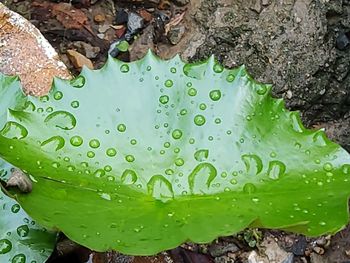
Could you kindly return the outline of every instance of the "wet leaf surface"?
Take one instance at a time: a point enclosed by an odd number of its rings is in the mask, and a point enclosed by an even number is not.
[[[322,131],[311,131],[304,128],[297,113],[287,111],[282,100],[270,98],[270,85],[259,84],[252,80],[243,67],[228,71],[213,60],[196,64],[185,64],[177,57],[169,61],[162,61],[149,53],[143,60],[131,63],[125,63],[111,59],[100,71],[83,70],[82,74],[70,82],[56,79],[51,94],[40,98],[24,97],[19,90],[11,96],[17,98],[7,116],[1,117],[0,156],[30,173],[33,183],[33,192],[28,195],[12,192],[23,206],[41,225],[61,229],[71,239],[98,252],[114,249],[127,254],[148,255],[174,247],[187,240],[199,243],[209,242],[218,236],[230,235],[248,226],[283,229],[313,236],[340,230],[348,222],[347,201],[349,194],[349,155],[339,146],[328,140]],[[18,81],[4,77],[0,80],[2,92],[15,91]]]

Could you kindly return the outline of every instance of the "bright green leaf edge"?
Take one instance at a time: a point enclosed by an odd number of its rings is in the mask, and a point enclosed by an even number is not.
[[[0,190],[0,262],[23,262],[39,263],[46,262],[53,250],[56,242],[56,233],[50,232],[40,226],[25,213],[19,204],[7,196]],[[12,166],[0,159],[0,180],[7,180]]]
[[[164,62],[149,52],[146,58],[128,64],[110,58],[102,70],[92,71],[85,68],[79,77],[70,82],[56,79],[50,94],[39,99],[16,94],[17,98],[6,118],[0,119],[0,124],[5,125],[0,135],[0,157],[30,173],[34,185],[32,194],[12,193],[29,214],[45,227],[59,229],[74,241],[97,251],[114,249],[127,254],[148,255],[172,248],[186,241],[201,243],[209,242],[219,236],[226,236],[248,227],[259,227],[288,230],[311,236],[337,232],[348,223],[349,171],[350,155],[338,145],[327,139],[323,131],[308,130],[303,127],[298,113],[287,111],[282,100],[272,98],[270,92],[271,86],[255,82],[247,73],[244,67],[231,70],[225,69],[212,58],[203,63],[186,64],[177,57]],[[4,76],[0,88],[6,91],[13,89]]]

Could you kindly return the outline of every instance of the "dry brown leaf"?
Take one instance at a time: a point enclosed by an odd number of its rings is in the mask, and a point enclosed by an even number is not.
[[[93,65],[90,59],[89,59],[83,55],[78,52],[74,50],[67,50],[67,54],[70,60],[76,69],[81,70],[83,67],[84,66],[88,67],[90,69],[94,69]]]
[[[42,35],[31,23],[17,13],[13,12],[0,3],[0,72],[9,75],[17,75],[20,77],[24,92],[31,95],[40,96],[48,93],[51,87],[53,77],[56,76],[67,79],[72,77],[71,76],[65,65],[60,60],[56,52],[46,39]]]
[[[165,25],[165,34],[166,34],[170,31],[171,27],[178,25],[183,19],[185,14],[185,12],[183,12],[183,13],[175,15],[175,17],[170,20],[168,24]]]

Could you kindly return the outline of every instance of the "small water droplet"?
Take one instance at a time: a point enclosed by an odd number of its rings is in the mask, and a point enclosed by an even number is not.
[[[91,141],[90,139],[89,146],[92,148],[98,148],[100,145],[100,143],[98,139],[92,139]]]
[[[205,124],[206,120],[204,116],[202,115],[196,115],[194,118],[194,122],[197,126],[201,126]]]
[[[117,130],[120,132],[125,132],[126,130],[126,125],[124,124],[120,124],[117,126]]]
[[[170,147],[170,143],[169,142],[165,142],[163,146],[166,148],[169,148]]]
[[[175,161],[175,165],[177,166],[181,166],[184,165],[184,160],[181,158],[177,158]]]
[[[224,67],[220,64],[218,63],[216,63],[215,65],[214,63],[213,70],[215,73],[219,73],[223,72]]]
[[[135,159],[133,155],[126,155],[125,158],[126,161],[129,162],[133,162]]]
[[[94,158],[95,157],[95,153],[92,151],[88,151],[87,153],[87,157],[90,158]]]
[[[217,124],[220,124],[221,123],[221,119],[219,118],[215,118],[214,122]]]
[[[72,137],[71,137],[70,141],[71,145],[77,147],[83,144],[83,140],[82,137],[81,137],[77,135],[76,135]]]
[[[232,74],[228,74],[226,78],[227,82],[233,82],[235,78],[236,77]]]
[[[110,165],[106,165],[105,167],[104,165],[104,169],[107,173],[108,172],[112,171],[112,167]]]
[[[179,140],[182,136],[182,131],[178,129],[175,129],[172,133],[172,137],[177,140],[178,138]]]
[[[191,96],[196,96],[197,94],[197,90],[194,88],[190,88],[188,91],[188,95]]]
[[[221,97],[221,91],[219,90],[213,90],[211,91],[210,91],[209,95],[210,99],[214,101],[218,101]]]
[[[267,87],[264,85],[258,85],[257,90],[256,91],[258,95],[264,95],[267,91]]]
[[[255,192],[256,190],[256,186],[254,184],[250,183],[246,183],[243,188],[243,191],[248,194],[251,194]]]
[[[122,64],[120,67],[120,71],[123,73],[125,73],[129,72],[129,65],[125,64]]]
[[[57,91],[53,94],[55,95],[53,96],[55,100],[59,100],[63,98],[63,93],[61,91]]]
[[[108,148],[106,151],[107,156],[112,157],[114,157],[117,153],[117,151],[113,148]]]
[[[78,88],[82,88],[85,84],[85,77],[84,77],[80,75],[81,76],[79,76],[76,78],[70,81],[70,83],[73,87]]]
[[[205,103],[201,103],[199,106],[200,111],[201,110],[205,110],[207,107]]]
[[[26,237],[29,233],[29,229],[28,225],[22,225],[18,227],[17,228],[17,233],[19,237]]]
[[[71,107],[76,108],[80,107],[79,106],[79,102],[77,101],[72,101],[71,103]]]
[[[3,254],[5,254],[11,251],[12,247],[12,244],[10,240],[6,239],[1,239],[0,242],[0,255]]]
[[[323,169],[327,172],[329,172],[333,170],[333,165],[332,164],[327,162],[327,164],[326,162],[323,166]]]
[[[171,175],[175,172],[173,170],[169,168],[170,169],[166,169],[165,172],[166,173],[164,174]]]
[[[20,208],[19,204],[15,204],[11,207],[11,211],[14,213],[18,213],[20,209]]]
[[[173,86],[173,81],[169,79],[167,80],[166,80],[164,84],[165,86],[165,87],[169,88]]]
[[[195,143],[195,139],[194,138],[190,138],[189,141],[190,144],[194,144]]]
[[[186,109],[182,109],[180,112],[180,116],[181,115],[183,116],[187,114],[187,110]]]
[[[165,95],[163,95],[159,97],[159,101],[161,104],[165,104],[168,103],[169,99],[169,96]]]
[[[170,72],[172,73],[176,73],[176,71],[177,71],[175,67],[171,67]]]

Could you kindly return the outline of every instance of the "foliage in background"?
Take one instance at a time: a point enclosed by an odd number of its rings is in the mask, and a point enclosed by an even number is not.
[[[248,226],[283,229],[312,236],[336,232],[348,222],[347,200],[349,195],[350,158],[347,152],[327,139],[323,131],[313,131],[303,128],[298,113],[286,111],[282,100],[270,97],[270,85],[260,84],[251,79],[243,66],[233,70],[225,69],[213,59],[197,64],[185,64],[178,57],[164,62],[150,53],[143,59],[129,64],[110,59],[104,68],[98,71],[83,70],[82,74],[70,82],[56,79],[49,95],[38,98],[22,96],[17,79],[1,77],[1,105],[7,100],[8,114],[1,117],[0,122],[4,127],[0,133],[0,156],[29,174],[33,182],[33,193],[22,194],[13,190],[12,194],[34,219],[46,227],[60,229],[72,240],[97,251],[112,249],[129,254],[148,255],[174,247],[187,240],[199,243],[209,242],[218,236],[229,235]]]

